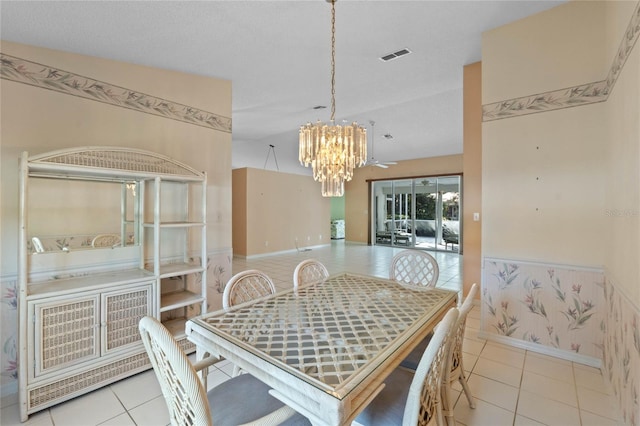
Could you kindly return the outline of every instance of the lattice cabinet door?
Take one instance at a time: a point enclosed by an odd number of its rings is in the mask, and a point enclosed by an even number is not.
[[[102,318],[103,331],[102,350],[103,355],[108,353],[135,345],[141,345],[138,323],[143,316],[153,315],[152,282],[142,286],[114,292],[102,294],[102,305],[103,309]]]
[[[32,363],[29,363],[31,377],[36,377],[100,357],[99,306],[100,299],[96,293],[87,296],[70,299],[45,302],[30,302],[29,310],[33,319],[33,333],[29,334],[35,339],[30,348]]]

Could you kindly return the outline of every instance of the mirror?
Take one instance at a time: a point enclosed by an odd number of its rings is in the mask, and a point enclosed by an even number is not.
[[[139,245],[139,183],[133,181],[117,182],[87,181],[45,178],[32,178],[29,182],[28,194],[30,206],[27,221],[28,248],[31,253],[39,253],[104,248],[115,248],[135,245]]]

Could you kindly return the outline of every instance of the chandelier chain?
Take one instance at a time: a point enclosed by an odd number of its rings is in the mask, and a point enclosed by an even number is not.
[[[335,66],[335,4],[335,0],[332,0],[332,18],[331,22],[332,24],[331,45],[332,49],[331,54],[331,116],[330,118],[331,122],[335,122]]]
[[[344,183],[352,179],[354,172],[354,168],[363,166],[366,162],[367,136],[366,129],[356,123],[335,125],[335,92],[336,34],[335,27],[335,0],[327,0],[331,5],[331,121],[328,125],[319,120],[314,124],[309,122],[300,127],[299,138],[299,160],[302,165],[312,167],[314,180],[321,182],[321,192],[324,197],[339,197],[344,195]]]

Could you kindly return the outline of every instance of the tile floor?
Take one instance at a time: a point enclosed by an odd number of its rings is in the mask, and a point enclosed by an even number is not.
[[[476,402],[476,409],[470,409],[459,385],[455,385],[457,403],[454,412],[458,424],[469,426],[526,425],[554,425],[563,426],[584,425],[603,426],[620,424],[615,399],[606,389],[600,371],[594,368],[480,339],[476,336],[480,325],[480,310],[476,305],[469,315],[464,350],[464,364],[472,394]],[[167,409],[153,371],[145,372],[30,416],[25,425],[49,426],[138,425],[165,425],[169,423]],[[334,241],[330,247],[317,248],[304,252],[296,252],[250,259],[233,259],[233,274],[245,269],[261,269],[270,275],[279,289],[291,287],[293,269],[302,259],[315,258],[324,263],[332,274],[346,271],[387,277],[390,260],[400,249],[380,246],[370,246]],[[460,290],[462,259],[457,253],[432,253],[439,263],[440,275],[438,286]],[[0,424],[4,426],[20,424],[16,395],[2,398]],[[232,371],[232,364],[222,360],[211,370],[208,381],[209,386],[214,386],[227,379]]]

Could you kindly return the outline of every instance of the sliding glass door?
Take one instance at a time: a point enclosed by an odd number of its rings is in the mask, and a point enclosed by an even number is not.
[[[372,182],[372,232],[374,244],[452,251],[457,252],[460,246],[460,176],[456,175]]]
[[[413,180],[395,180],[393,181],[383,181],[375,182],[373,186],[373,207],[374,217],[372,221],[374,225],[375,244],[408,247],[415,246],[414,220],[415,215],[414,208]]]

